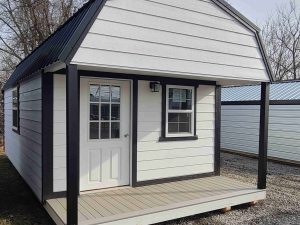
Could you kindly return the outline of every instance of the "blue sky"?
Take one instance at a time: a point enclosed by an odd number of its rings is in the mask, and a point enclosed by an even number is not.
[[[289,0],[227,0],[228,2],[245,16],[250,19],[250,20],[256,24],[261,27],[267,19],[272,13],[276,12],[276,8],[285,4],[289,4]],[[300,0],[296,0],[298,6],[300,6]]]

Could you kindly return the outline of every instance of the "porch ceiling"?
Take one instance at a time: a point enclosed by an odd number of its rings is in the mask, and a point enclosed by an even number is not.
[[[266,194],[265,190],[259,190],[255,187],[235,180],[220,176],[196,179],[139,187],[136,188],[126,187],[115,189],[108,189],[91,193],[81,194],[79,198],[79,210],[78,214],[79,220],[79,224],[141,224],[150,224],[215,210],[226,207],[264,199]],[[57,224],[66,224],[66,198],[53,199],[48,200],[45,207]]]

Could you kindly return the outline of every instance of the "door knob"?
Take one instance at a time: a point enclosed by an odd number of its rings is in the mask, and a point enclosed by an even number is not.
[[[129,135],[130,134],[125,134],[124,136],[126,139]]]

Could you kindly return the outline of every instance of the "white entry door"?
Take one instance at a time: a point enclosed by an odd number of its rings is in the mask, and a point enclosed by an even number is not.
[[[98,79],[90,79],[82,78],[81,81],[80,109],[80,138],[80,190],[84,191],[118,186],[129,185],[130,157],[130,92],[130,81],[125,81]]]

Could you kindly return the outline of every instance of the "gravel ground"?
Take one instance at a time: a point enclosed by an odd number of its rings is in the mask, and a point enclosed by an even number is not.
[[[276,225],[300,225],[300,167],[295,167],[287,166],[275,163],[269,163],[267,199],[252,207],[246,206],[241,206],[235,207],[230,212],[223,214],[218,211],[203,214],[179,220],[158,224],[161,225]],[[40,224],[45,225],[52,225],[53,223],[37,200],[3,153],[0,147],[0,225],[36,225]],[[247,158],[223,153],[222,156],[222,167],[221,171],[223,175],[256,185],[257,173],[257,160]]]
[[[233,210],[227,213],[223,214],[218,211],[203,214],[183,219],[159,224],[162,225],[300,225],[300,168],[269,162],[268,165],[267,188],[267,199],[251,207],[245,205],[234,207]],[[221,164],[222,166],[221,171],[222,175],[236,179],[248,183],[256,184],[257,174],[257,160],[229,154],[223,152]]]

